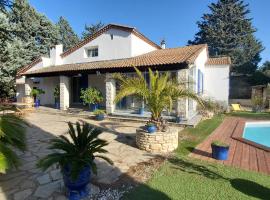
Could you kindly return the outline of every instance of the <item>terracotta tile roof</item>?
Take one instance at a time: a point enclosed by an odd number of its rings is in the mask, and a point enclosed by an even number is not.
[[[207,65],[231,65],[231,61],[230,57],[218,57],[216,58],[209,58],[206,64]]]
[[[92,35],[91,35],[84,40],[80,42],[73,47],[62,53],[61,56],[64,57],[70,54],[83,46],[96,38],[104,33],[110,29],[116,29],[125,31],[133,33],[135,35],[149,44],[158,49],[161,49],[161,47],[149,39],[133,27],[126,26],[115,24],[108,24],[108,25],[104,27]]]
[[[38,63],[42,61],[42,59],[43,58],[39,57],[35,59],[31,62],[31,63],[23,67],[17,71],[17,75],[19,75],[25,72]]]
[[[189,64],[193,63],[198,55],[203,49],[207,48],[207,45],[203,44],[204,45],[198,45],[188,46],[177,48],[162,49],[153,51],[142,55],[130,58],[122,59],[109,60],[90,62],[85,63],[69,64],[59,65],[55,66],[45,67],[41,69],[25,73],[23,74],[26,75],[36,74],[51,73],[57,72],[78,71],[84,70],[99,69],[122,68],[128,67],[155,66],[160,65],[179,64],[184,63]]]

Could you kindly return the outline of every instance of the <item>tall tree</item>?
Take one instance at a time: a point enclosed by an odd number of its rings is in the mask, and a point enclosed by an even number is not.
[[[95,33],[99,30],[104,27],[104,25],[101,21],[95,24],[87,25],[85,25],[85,29],[82,33],[82,39],[84,39],[91,35]]]
[[[57,24],[59,30],[60,36],[60,43],[63,44],[64,50],[66,50],[70,48],[76,44],[80,41],[77,35],[73,30],[69,23],[65,18],[61,16],[58,21]]]
[[[26,0],[15,0],[13,4],[13,8],[8,12],[6,17],[4,14],[0,16],[0,28],[3,28],[5,30],[10,29],[11,35],[11,39],[4,39],[0,38],[1,41],[0,58],[1,69],[0,74],[0,97],[4,97],[13,96],[15,91],[14,84],[15,86],[15,77],[16,73],[19,68],[28,64],[32,61],[37,57],[43,55],[48,55],[49,48],[58,43],[59,35],[58,28],[48,20],[45,16],[38,13],[29,4]]]
[[[261,42],[256,39],[254,35],[256,29],[252,25],[252,19],[247,17],[250,12],[248,8],[248,4],[246,4],[241,0],[218,0],[217,3],[211,3],[209,7],[210,9],[210,13],[204,14],[201,21],[197,22],[199,28],[199,32],[195,36],[195,40],[187,42],[190,44],[198,44],[207,43],[209,46],[209,51],[210,55],[214,56],[221,55],[227,55],[231,57],[233,65],[231,70],[234,72],[238,72],[247,74],[252,73],[256,70],[257,66],[261,59],[260,57],[260,53],[263,49]]]

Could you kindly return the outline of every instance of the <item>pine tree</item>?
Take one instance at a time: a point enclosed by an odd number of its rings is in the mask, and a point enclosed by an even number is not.
[[[260,57],[260,53],[263,49],[261,42],[256,39],[254,35],[256,29],[252,25],[252,19],[248,18],[248,15],[250,12],[248,8],[248,4],[244,4],[243,0],[218,0],[217,3],[211,3],[209,7],[210,9],[210,13],[204,14],[201,21],[197,23],[199,28],[199,32],[195,36],[195,40],[187,42],[190,44],[198,44],[207,43],[209,47],[209,53],[211,56],[226,55],[231,57],[233,65],[231,70],[234,72],[238,72],[246,74],[252,73],[256,70],[257,66],[261,59]]]
[[[99,30],[104,27],[104,25],[101,21],[95,24],[87,25],[85,25],[85,29],[82,33],[82,39],[85,39],[89,36],[95,33]]]
[[[73,30],[69,23],[65,18],[61,16],[57,24],[59,30],[60,36],[60,43],[63,44],[64,50],[66,50],[72,47],[80,41],[78,37],[74,31]]]

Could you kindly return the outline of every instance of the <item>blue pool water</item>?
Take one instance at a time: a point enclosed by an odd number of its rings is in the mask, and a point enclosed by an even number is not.
[[[270,122],[247,122],[244,129],[243,138],[265,146],[270,147]]]

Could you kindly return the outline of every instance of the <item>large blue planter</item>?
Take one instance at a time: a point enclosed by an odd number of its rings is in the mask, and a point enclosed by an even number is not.
[[[156,132],[157,129],[155,125],[150,125],[146,126],[146,128],[149,133],[153,133]]]
[[[144,108],[139,108],[138,113],[139,115],[143,115],[144,113]]]
[[[228,159],[229,149],[229,145],[228,147],[220,146],[213,144],[211,144],[212,152],[212,156],[214,159],[221,160],[226,160]]]
[[[90,111],[94,112],[94,111],[98,109],[98,104],[89,104]]]
[[[104,120],[105,116],[104,114],[98,114],[96,115],[95,116],[96,120],[100,121]]]
[[[91,170],[89,166],[86,167],[82,169],[78,176],[76,180],[73,180],[70,175],[70,173],[71,171],[69,166],[67,166],[63,168],[63,177],[66,188],[67,186],[68,192],[68,196],[69,200],[79,200],[89,195],[89,190],[88,192],[87,186],[90,181],[91,175]]]
[[[36,99],[34,103],[34,107],[36,107],[36,108],[40,106],[40,100],[38,99]]]

